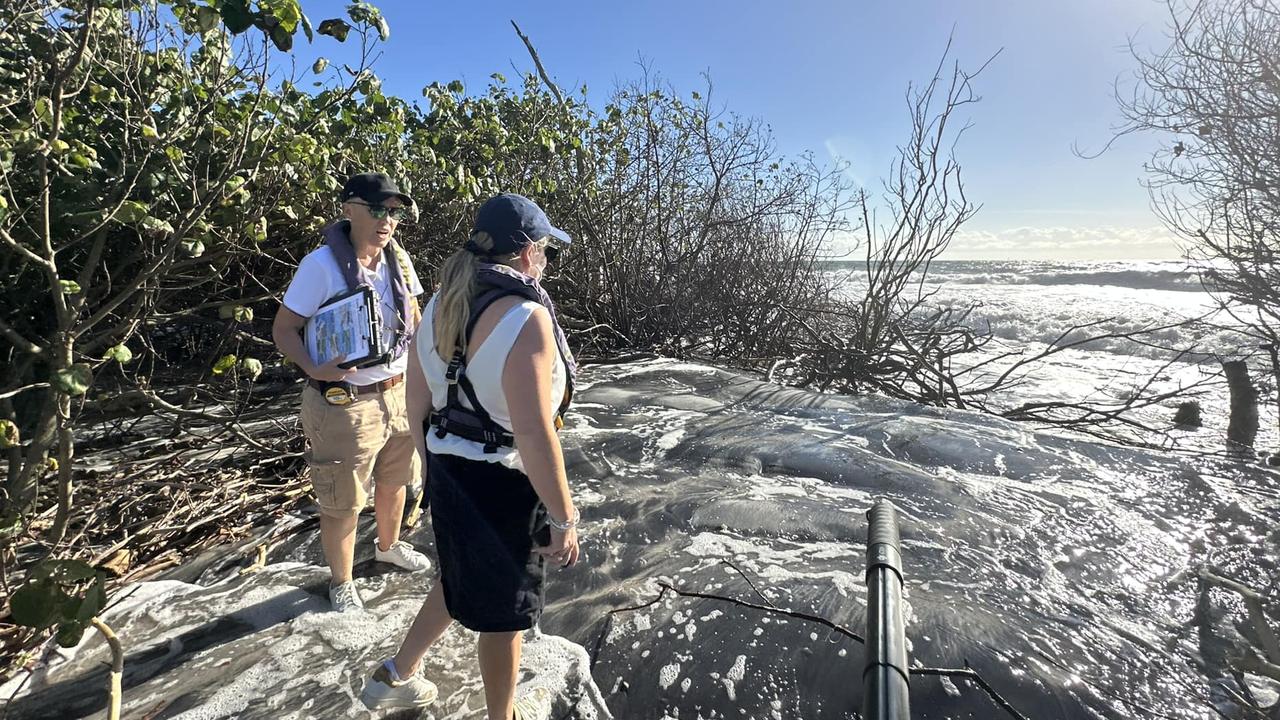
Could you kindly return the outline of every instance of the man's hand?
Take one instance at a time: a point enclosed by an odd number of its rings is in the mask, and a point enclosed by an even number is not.
[[[313,367],[307,370],[308,375],[316,380],[324,382],[337,382],[344,381],[354,370],[338,367],[339,363],[345,360],[341,357],[337,357],[322,365]]]
[[[537,551],[548,558],[564,567],[572,566],[578,561],[580,553],[576,528],[565,531],[561,531],[551,528],[551,543],[547,546],[538,548]]]

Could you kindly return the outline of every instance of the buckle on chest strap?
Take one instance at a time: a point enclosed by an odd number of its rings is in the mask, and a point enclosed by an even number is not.
[[[455,361],[447,367],[445,375],[448,384],[457,384],[458,380],[462,373],[462,368],[461,363]]]

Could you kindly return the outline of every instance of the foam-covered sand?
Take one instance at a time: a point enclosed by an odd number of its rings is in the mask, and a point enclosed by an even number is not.
[[[862,645],[821,625],[712,600],[672,597],[606,621],[608,609],[650,602],[658,595],[658,582],[821,616],[857,632],[863,631],[865,509],[876,494],[891,497],[901,510],[908,590],[908,636],[915,665],[959,667],[967,661],[1031,718],[1218,718],[1210,703],[1234,718],[1230,696],[1239,689],[1225,671],[1237,608],[1231,596],[1214,593],[1200,615],[1225,642],[1190,625],[1199,597],[1187,571],[1207,559],[1260,588],[1275,571],[1279,486],[1273,474],[1060,438],[986,416],[914,406],[878,398],[840,398],[787,389],[712,368],[668,361],[587,368],[578,406],[564,435],[572,485],[584,516],[584,560],[576,569],[549,571],[549,609],[526,647],[522,686],[546,685],[558,694],[554,717],[587,719],[854,718],[861,701]],[[125,717],[165,718],[367,718],[357,693],[371,667],[393,650],[434,579],[431,573],[408,575],[365,561],[356,570],[368,613],[342,616],[327,611],[326,580],[314,534],[274,550],[265,569],[243,577],[217,564],[201,576],[145,584],[106,615],[126,646]],[[103,717],[105,676],[103,644],[90,633],[82,647],[40,669],[9,708],[9,718]],[[427,674],[441,687],[441,700],[422,718],[483,718],[473,636],[455,626],[427,658]],[[912,683],[913,718],[997,718],[1000,711],[965,684],[918,676]],[[1259,698],[1275,691],[1266,681],[1248,679]],[[428,528],[412,538],[431,553]],[[365,526],[359,560],[371,554]],[[725,560],[745,572],[761,596]]]

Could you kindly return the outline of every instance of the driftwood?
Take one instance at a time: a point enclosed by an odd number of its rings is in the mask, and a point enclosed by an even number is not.
[[[61,543],[51,549],[38,540],[55,517],[55,506],[32,517],[25,535],[16,538],[10,556],[0,558],[0,584],[7,599],[22,583],[22,570],[48,554],[84,560],[110,575],[109,589],[152,577],[212,547],[254,536],[289,511],[305,504],[309,486],[299,454],[303,441],[295,419],[296,398],[290,392],[263,405],[254,413],[255,423],[240,423],[234,431],[222,418],[183,414],[166,421],[151,414],[98,423],[77,445],[76,471],[81,480],[75,500],[77,506]],[[0,680],[18,671],[17,660],[49,637],[49,631],[37,631],[9,624],[7,601],[0,605]],[[269,537],[246,549],[254,563],[261,563]],[[256,444],[247,446],[239,435],[252,431]]]
[[[1217,574],[1207,568],[1203,568],[1198,575],[1203,585],[1222,588],[1237,594],[1245,605],[1254,634],[1252,641],[1257,643],[1262,652],[1262,657],[1258,659],[1258,671],[1280,681],[1280,678],[1280,639],[1268,621],[1265,607],[1266,599],[1258,592],[1240,582]]]
[[[1250,379],[1247,363],[1241,359],[1222,363],[1230,392],[1230,417],[1228,429],[1228,442],[1236,446],[1246,448],[1253,447],[1259,427],[1259,420],[1257,403],[1259,394]]]

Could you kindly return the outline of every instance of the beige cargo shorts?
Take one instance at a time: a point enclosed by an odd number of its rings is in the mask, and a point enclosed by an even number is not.
[[[384,392],[360,395],[346,406],[329,405],[317,389],[308,385],[302,393],[301,424],[310,445],[307,455],[314,494],[323,514],[335,517],[344,517],[359,513],[365,506],[374,483],[389,488],[408,486],[421,478],[421,459],[417,456],[408,427],[405,400],[405,383],[400,383]]]

